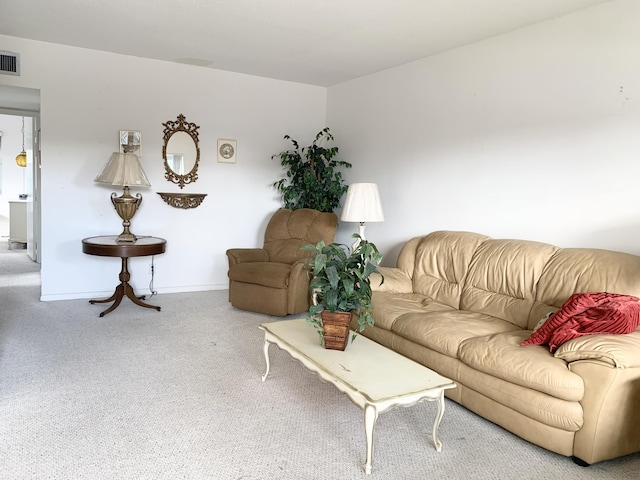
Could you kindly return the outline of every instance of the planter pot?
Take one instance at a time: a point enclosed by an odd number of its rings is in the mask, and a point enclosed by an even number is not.
[[[325,348],[344,351],[348,342],[349,334],[349,327],[351,319],[351,312],[336,312],[322,311],[321,316],[323,327],[323,340]]]

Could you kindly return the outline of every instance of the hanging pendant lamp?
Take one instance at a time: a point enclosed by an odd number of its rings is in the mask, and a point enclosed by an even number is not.
[[[25,137],[24,136],[24,117],[22,117],[22,149],[21,153],[16,156],[16,162],[18,166],[22,167],[26,167],[27,165],[27,157],[24,146]]]

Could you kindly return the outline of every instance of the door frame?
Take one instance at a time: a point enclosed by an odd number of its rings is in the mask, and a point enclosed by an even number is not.
[[[31,118],[32,128],[32,161],[27,164],[28,174],[32,181],[27,182],[26,188],[28,197],[27,208],[27,253],[32,260],[40,264],[41,262],[41,194],[41,156],[40,141],[41,137],[40,122],[40,111],[16,108],[10,108],[0,105],[0,114],[20,117]]]

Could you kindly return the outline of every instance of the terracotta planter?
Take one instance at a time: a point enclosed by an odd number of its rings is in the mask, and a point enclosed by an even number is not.
[[[325,348],[344,351],[348,342],[349,334],[349,327],[351,319],[351,312],[336,312],[322,311],[321,316],[323,327],[323,339]]]

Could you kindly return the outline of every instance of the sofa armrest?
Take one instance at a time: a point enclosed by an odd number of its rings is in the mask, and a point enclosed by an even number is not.
[[[259,248],[233,248],[226,251],[229,263],[229,266],[236,264],[248,262],[266,262],[269,258],[266,250]]]
[[[637,427],[640,423],[640,412],[638,408],[638,398],[640,398],[640,368],[617,368],[595,360],[579,360],[568,365],[570,371],[582,377],[584,384],[584,397],[580,402],[583,409],[583,427],[575,433],[573,456],[589,464],[618,457],[636,452],[640,441],[640,431]]]
[[[587,335],[573,339],[561,345],[556,351],[554,357],[562,359],[569,363],[582,360],[596,360],[610,365],[617,368],[627,368],[640,367],[640,330],[629,334],[611,335]]]
[[[398,293],[413,293],[413,286],[411,278],[402,270],[400,268],[392,267],[385,267],[379,266],[378,268],[379,274],[371,274],[370,279],[372,291]],[[384,278],[384,282],[380,286],[380,273]]]

